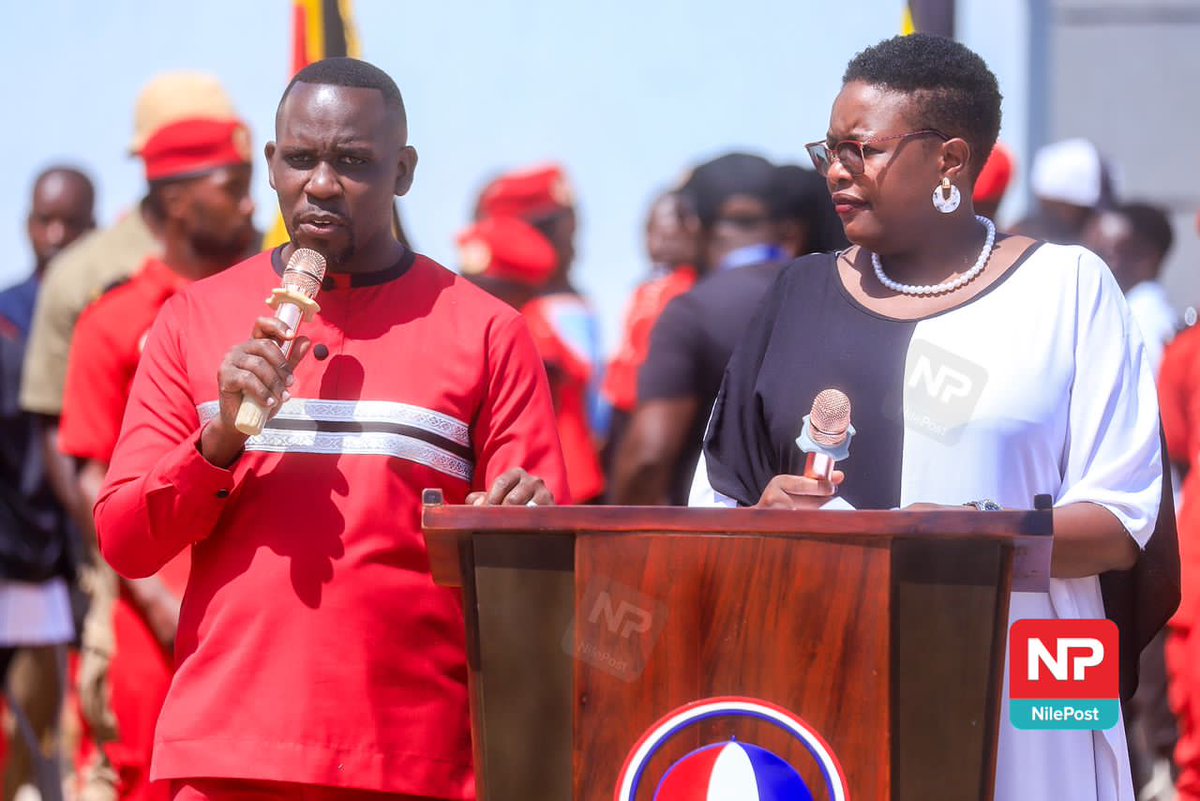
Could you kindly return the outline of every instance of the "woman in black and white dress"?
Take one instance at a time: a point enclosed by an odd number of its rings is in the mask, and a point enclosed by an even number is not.
[[[1055,497],[1051,591],[1013,594],[1010,618],[1104,618],[1098,573],[1131,567],[1156,526],[1162,477],[1157,403],[1152,375],[1119,289],[1103,261],[1085,249],[1045,244],[1020,236],[997,236],[992,222],[973,213],[972,186],[998,135],[1001,99],[995,78],[978,56],[951,40],[919,35],[888,40],[857,55],[847,69],[825,140],[809,146],[853,246],[839,253],[807,256],[786,268],[734,354],[711,419],[692,503],[815,509],[834,495],[855,508],[886,509],[918,504],[1029,508],[1036,493]],[[996,801],[1133,801],[1133,791],[1124,731],[1017,731],[1009,724],[1006,682],[996,781]],[[794,442],[815,396],[826,387],[843,390],[853,402],[854,435],[849,458],[840,463],[839,486],[802,477],[804,456]]]

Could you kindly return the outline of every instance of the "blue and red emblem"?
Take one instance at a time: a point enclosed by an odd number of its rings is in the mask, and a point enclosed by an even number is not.
[[[794,766],[765,748],[735,739],[705,746],[683,757],[666,771],[653,796],[654,801],[812,801],[814,795]],[[738,717],[768,722],[788,733],[803,745],[818,766],[830,801],[848,801],[849,796],[843,771],[828,745],[805,721],[782,707],[755,699],[739,697],[719,697],[697,701],[674,710],[654,724],[635,745],[621,770],[614,801],[633,801],[637,798],[647,766],[662,746],[676,734],[698,723],[716,718]]]

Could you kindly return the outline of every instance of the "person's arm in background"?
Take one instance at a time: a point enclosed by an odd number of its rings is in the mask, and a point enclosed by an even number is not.
[[[672,480],[699,411],[699,401],[694,397],[674,398],[639,401],[617,453],[610,500],[613,504],[628,505],[669,505]]]
[[[34,415],[48,480],[59,501],[78,526],[86,542],[95,543],[95,538],[90,507],[79,494],[75,461],[61,452],[59,445],[59,430],[70,343],[80,309],[77,305],[78,288],[70,285],[71,266],[67,261],[78,256],[69,250],[50,263],[43,278],[36,302],[23,365],[20,398],[22,408]]]
[[[107,326],[113,315],[102,302],[81,314],[70,349],[63,398],[63,416],[55,427],[56,461],[72,473],[65,494],[72,499],[71,514],[78,524],[89,549],[99,558],[93,512],[119,433],[130,377],[121,359],[122,348],[111,336]],[[158,577],[150,576],[142,579],[123,580],[132,598],[164,648],[172,647],[176,633],[181,599],[172,593]]]
[[[1167,346],[1160,369],[1158,383],[1160,409],[1170,462],[1176,469],[1181,480],[1186,476],[1190,466],[1192,447],[1189,441],[1192,423],[1189,418],[1190,399],[1200,387],[1193,387],[1190,380],[1194,367],[1194,360],[1198,357],[1197,346],[1200,342],[1200,330],[1192,330],[1183,333]]]
[[[35,415],[37,433],[49,484],[55,495],[78,528],[89,551],[94,550],[96,540],[91,504],[81,493],[78,473],[75,460],[61,451],[59,444],[60,420],[59,416]]]
[[[702,340],[687,294],[669,303],[653,329],[648,355],[639,372],[638,401],[625,436],[617,451],[609,501],[621,505],[666,505],[670,503],[670,487],[698,414],[702,413],[696,387],[699,366],[696,351]]]

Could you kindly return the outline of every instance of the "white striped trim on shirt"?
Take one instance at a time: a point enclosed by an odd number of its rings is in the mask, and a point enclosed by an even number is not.
[[[383,455],[410,461],[469,482],[473,473],[470,433],[468,424],[442,413],[404,403],[373,400],[354,401],[310,399],[290,399],[268,423],[261,434],[248,439],[245,450],[262,452],[365,455]],[[209,401],[196,406],[202,424],[219,415],[219,401]]]

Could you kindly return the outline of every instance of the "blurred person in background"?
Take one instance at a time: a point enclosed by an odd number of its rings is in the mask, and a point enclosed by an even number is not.
[[[844,248],[848,243],[823,179],[813,170],[794,165],[782,165],[776,169],[775,202],[778,208],[780,244],[789,259],[815,252],[826,252]]]
[[[55,166],[42,171],[34,181],[26,232],[34,255],[34,269],[28,278],[0,292],[0,686],[14,702],[13,718],[27,724],[0,733],[12,743],[4,773],[2,798],[11,800],[21,784],[35,780],[45,800],[61,795],[58,727],[66,683],[65,645],[75,639],[68,585],[78,561],[68,517],[50,486],[33,416],[21,410],[18,399],[25,348],[35,305],[45,271],[52,258],[94,226],[94,187],[87,175],[71,167]]]
[[[460,273],[473,283],[519,311],[535,296],[554,273],[557,265],[557,255],[552,244],[536,229],[516,217],[494,217],[481,220],[460,233],[457,239]]]
[[[477,204],[477,215],[482,219],[514,216],[535,228],[551,243],[557,255],[555,270],[533,299],[523,305],[522,312],[533,334],[551,382],[573,500],[577,503],[598,502],[604,491],[604,477],[599,454],[608,429],[608,408],[600,394],[603,372],[600,326],[594,309],[569,280],[575,257],[576,214],[574,197],[563,169],[555,164],[504,173],[485,187]]]
[[[1192,326],[1181,331],[1165,350],[1159,373],[1159,399],[1168,452],[1173,468],[1183,479],[1178,520],[1182,595],[1179,609],[1170,622],[1165,648],[1169,702],[1176,719],[1178,737],[1174,753],[1177,792],[1180,801],[1200,801],[1200,627],[1200,474],[1196,462],[1200,449],[1200,327]],[[1157,757],[1156,749],[1166,738],[1152,738],[1147,741],[1147,751]],[[1200,234],[1200,216],[1198,212],[1195,231]]]
[[[1013,227],[1011,232],[1057,244],[1072,245],[1081,243],[1085,227],[1097,210],[1109,208],[1116,202],[1111,168],[1093,143],[1077,137],[1044,146],[1035,155],[1030,180],[1031,188],[1036,201],[1036,210]]]
[[[680,192],[695,210],[700,224],[696,253],[698,269],[708,274],[689,291],[670,301],[653,327],[647,356],[639,371],[636,408],[616,456],[611,499],[613,503],[639,505],[686,504],[706,421],[734,346],[790,253],[783,247],[783,206],[780,200],[780,181],[777,167],[760,156],[732,152],[697,166]]]
[[[215,274],[240,260],[258,237],[251,222],[251,140],[245,125],[238,119],[193,117],[172,121],[152,132],[140,148],[148,189],[144,205],[155,217],[163,255],[149,257],[128,281],[112,287],[86,309],[78,320],[70,349],[59,433],[59,449],[78,463],[77,491],[87,509],[94,506],[117,440],[128,394],[148,332],[162,304],[191,282]],[[83,631],[84,652],[80,674],[82,707],[97,748],[98,764],[84,772],[85,791],[91,798],[164,799],[170,796],[167,784],[149,784],[149,769],[155,723],[173,673],[173,650],[181,597],[187,580],[188,560],[183,554],[152,577],[124,582],[105,564],[98,565],[92,581],[92,601]]]
[[[997,142],[979,174],[974,190],[973,201],[977,213],[996,222],[1000,206],[1010,185],[1015,169],[1015,160],[1010,150],[1001,142]]]
[[[34,315],[25,362],[20,398],[23,409],[37,415],[42,427],[41,439],[54,489],[80,526],[90,530],[91,509],[77,493],[73,464],[58,450],[57,441],[67,360],[74,325],[83,309],[110,283],[124,279],[140,268],[148,256],[161,254],[160,236],[162,221],[156,210],[144,199],[111,227],[85,236],[49,265]],[[195,116],[228,119],[236,117],[230,98],[216,79],[200,72],[167,72],[152,79],[139,94],[134,113],[134,132],[129,151],[137,155],[151,134],[158,128],[173,121]]]
[[[657,197],[651,205],[645,226],[645,244],[651,267],[651,277],[636,288],[625,315],[622,340],[606,371],[602,391],[613,412],[606,446],[607,468],[611,472],[612,462],[636,406],[638,372],[648,353],[651,332],[655,323],[669,302],[693,287],[699,277],[697,248],[700,223],[686,196],[676,189]]]
[[[1127,203],[1095,214],[1084,229],[1083,244],[1105,260],[1125,295],[1126,300],[1146,342],[1146,353],[1157,376],[1165,348],[1178,332],[1182,324],[1181,318],[1169,301],[1165,287],[1158,281],[1165,261],[1175,241],[1169,217],[1162,208],[1146,203]]]

